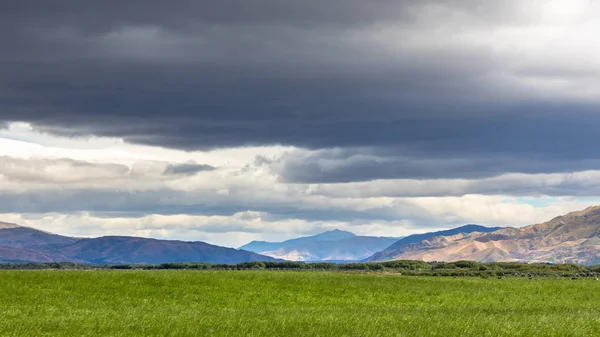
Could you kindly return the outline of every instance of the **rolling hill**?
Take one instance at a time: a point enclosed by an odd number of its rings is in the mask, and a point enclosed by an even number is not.
[[[0,262],[59,262],[68,261],[81,263],[104,264],[125,264],[144,263],[153,264],[169,262],[201,262],[234,264],[242,262],[261,261],[276,261],[275,258],[258,254],[253,252],[211,245],[203,242],[191,242],[168,240],[160,240],[135,237],[109,236],[97,238],[75,238],[57,235],[34,229],[7,223],[0,223]]]
[[[398,238],[382,237],[358,236],[350,232],[338,230],[334,230],[307,237],[298,238],[280,242],[253,241],[239,248],[241,249],[253,251],[260,254],[282,259],[296,261],[357,261],[370,256],[398,240]]]

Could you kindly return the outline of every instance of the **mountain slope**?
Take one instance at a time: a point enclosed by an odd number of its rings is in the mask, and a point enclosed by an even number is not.
[[[475,233],[437,237],[417,243],[407,245],[394,251],[391,259],[416,259],[428,261],[442,261],[471,260],[487,262],[492,261],[510,261],[564,263],[593,264],[600,263],[600,205],[557,217],[547,222],[520,228],[505,228],[489,233]]]
[[[394,259],[394,256],[398,255],[397,250],[405,246],[418,243],[425,240],[430,240],[435,237],[442,236],[450,236],[465,233],[482,232],[482,233],[495,231],[501,229],[501,227],[488,227],[471,224],[447,230],[410,235],[399,240],[384,250],[375,254],[364,261],[372,262],[379,261],[384,261]]]
[[[0,246],[0,263],[19,262],[38,262],[42,263],[47,262],[76,262],[80,263],[85,261],[70,258],[59,253],[42,252],[40,251],[24,248]]]
[[[38,246],[48,244],[58,244],[73,243],[79,239],[49,233],[31,228],[14,225],[14,227],[0,227],[0,246],[21,247],[19,248]]]
[[[399,238],[358,236],[349,232],[338,230],[334,230],[312,236],[299,238],[280,242],[274,242],[254,241],[239,248],[256,252],[265,255],[288,260],[299,261],[356,261],[368,257],[395,242]]]
[[[122,264],[145,263],[184,262],[203,262],[236,264],[234,263],[257,261],[275,261],[276,259],[251,252],[212,245],[202,242],[192,242],[161,240],[133,237],[105,237],[89,239],[80,239],[53,234],[31,228],[0,222],[0,262],[57,262],[68,261],[82,263]]]

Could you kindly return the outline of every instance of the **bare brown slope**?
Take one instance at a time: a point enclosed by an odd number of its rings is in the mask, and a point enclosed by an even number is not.
[[[520,228],[506,228],[490,233],[482,233],[460,234],[452,236],[438,237],[400,248],[391,255],[393,259],[415,259],[429,261],[441,261],[472,260],[484,262],[495,261],[514,261],[593,264],[600,263],[600,206],[596,206],[555,218],[547,222]]]
[[[397,254],[397,250],[402,248],[408,245],[417,244],[425,240],[431,240],[436,237],[445,236],[454,236],[460,234],[467,234],[475,232],[479,232],[484,233],[498,231],[502,227],[488,227],[472,224],[467,225],[447,230],[417,234],[410,235],[399,240],[389,247],[384,250],[370,256],[365,262],[370,262],[385,261],[393,258]]]

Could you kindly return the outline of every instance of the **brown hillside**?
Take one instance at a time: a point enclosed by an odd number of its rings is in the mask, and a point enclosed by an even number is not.
[[[482,262],[501,261],[543,262],[593,264],[600,263],[600,206],[596,206],[555,218],[547,222],[520,228],[507,228],[489,233],[482,233],[460,234],[452,236],[438,237],[402,247],[388,255],[395,259],[415,259],[429,261],[440,261],[473,260]]]

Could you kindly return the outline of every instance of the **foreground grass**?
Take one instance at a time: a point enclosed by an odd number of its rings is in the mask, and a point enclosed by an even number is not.
[[[396,275],[310,272],[210,271],[0,271],[0,335],[5,336],[426,336],[600,336],[600,282],[591,280],[549,279],[532,280],[515,278],[501,279],[409,277]]]

